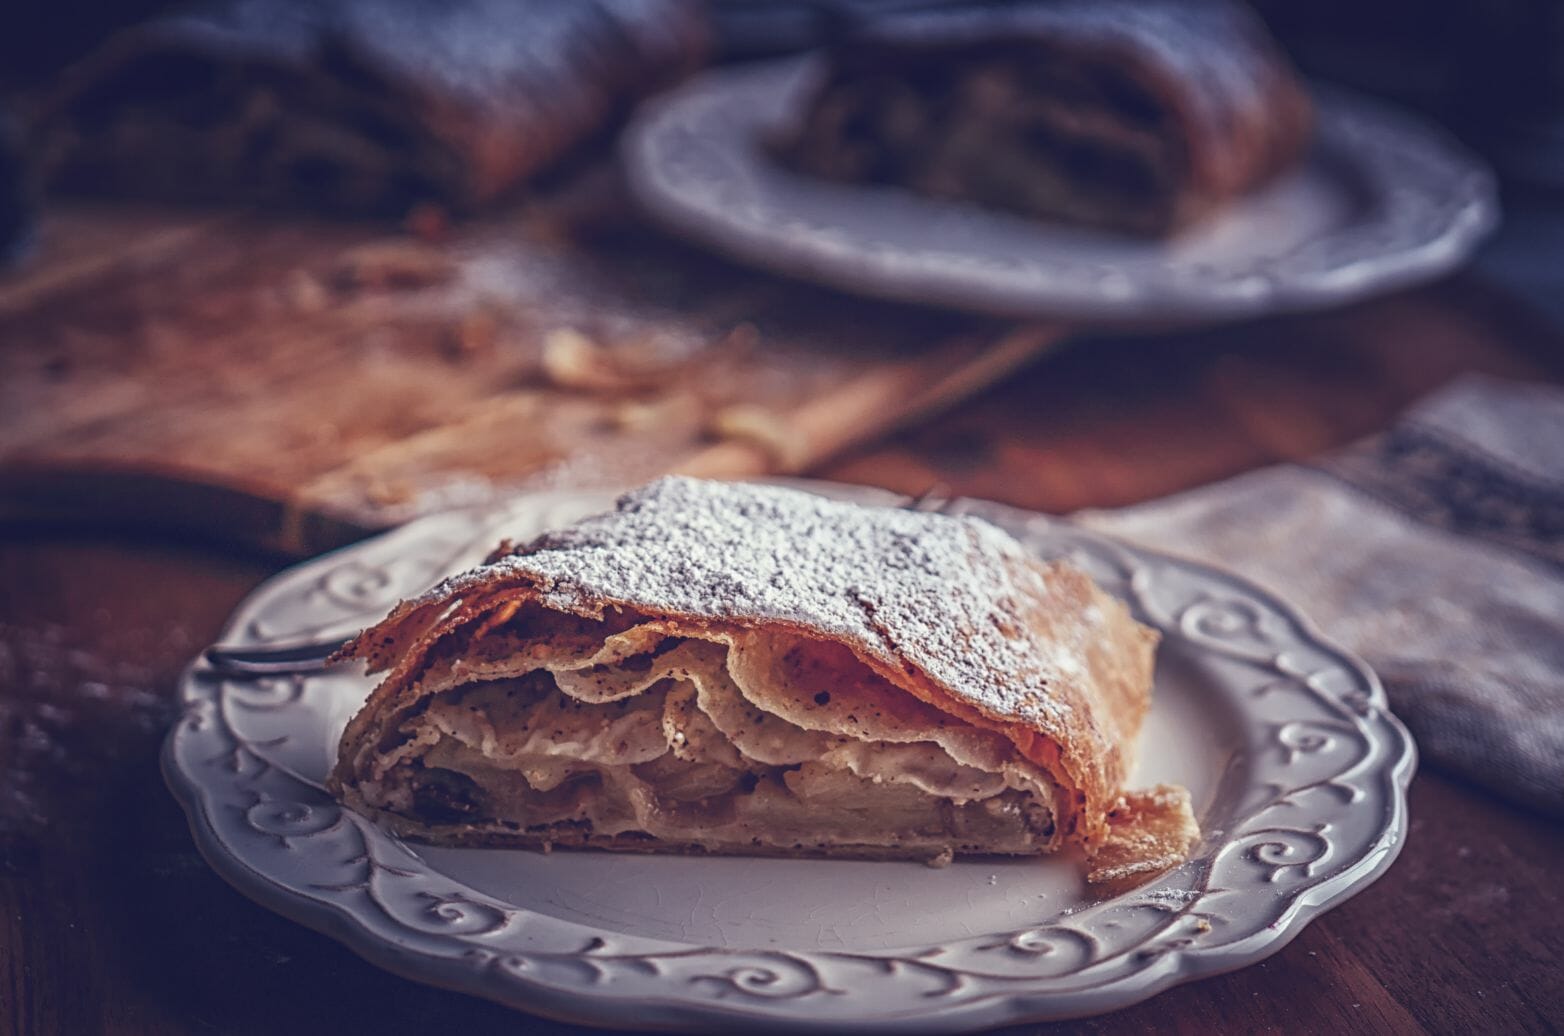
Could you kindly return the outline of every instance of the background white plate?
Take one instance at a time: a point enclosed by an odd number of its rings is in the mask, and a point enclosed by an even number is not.
[[[763,141],[794,119],[819,67],[815,58],[712,71],[647,104],[625,134],[622,151],[631,189],[647,212],[674,231],[745,262],[859,293],[1004,315],[1116,322],[1197,322],[1335,305],[1438,276],[1458,266],[1498,222],[1494,180],[1483,164],[1439,130],[1407,115],[1341,90],[1315,87],[1318,119],[1314,144],[1302,166],[1167,243],[1022,218],[972,205],[930,199],[894,188],[837,184],[788,172],[766,153]]]
[[[369,959],[404,975],[571,1020],[640,1027],[720,1028],[737,1020],[779,1028],[860,1026],[927,1032],[1086,1014],[1124,1006],[1180,981],[1245,965],[1279,949],[1314,915],[1359,889],[1388,867],[1401,846],[1414,750],[1367,667],[1321,640],[1287,607],[1230,575],[1130,549],[1036,514],[970,500],[953,507],[992,519],[1047,556],[1071,556],[1165,635],[1137,781],[1178,781],[1192,789],[1205,836],[1192,861],[1139,891],[1100,903],[1089,900],[1074,859],[960,861],[943,871],[912,863],[769,860],[430,848],[397,842],[320,791],[342,727],[371,687],[356,671],[252,681],[222,680],[196,663],[183,681],[184,715],[165,743],[165,776],[187,810],[198,845],[219,873],[260,902],[342,940]],[[260,644],[350,633],[443,575],[476,563],[503,534],[523,539],[611,504],[604,494],[554,493],[525,497],[495,511],[435,516],[283,573],[256,591],[235,614],[223,643]],[[872,490],[800,483],[833,495],[895,505],[897,498]]]

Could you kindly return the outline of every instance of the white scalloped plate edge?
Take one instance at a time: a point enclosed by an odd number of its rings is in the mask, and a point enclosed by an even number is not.
[[[1269,766],[1253,761],[1242,795],[1256,791],[1255,774],[1300,769],[1261,793],[1262,808],[1227,814],[1193,861],[1147,888],[1037,924],[942,945],[874,953],[688,946],[591,930],[501,902],[434,872],[396,842],[269,763],[223,719],[230,698],[284,717],[303,700],[308,680],[281,691],[209,681],[194,662],[181,686],[186,710],[164,744],[166,781],[186,810],[198,848],[222,877],[261,904],[343,942],[364,958],[399,975],[569,1021],[643,1028],[712,1029],[737,1023],[789,1029],[841,1027],[942,1031],[1094,1014],[1137,1003],[1177,983],[1246,966],[1282,949],[1311,919],[1365,887],[1394,862],[1406,830],[1406,789],[1416,762],[1412,738],[1388,711],[1378,681],[1362,662],[1328,643],[1294,610],[1246,581],[1204,566],[1127,546],[1039,515],[976,501],[958,501],[1055,555],[1069,554],[1172,638],[1225,656],[1261,681],[1241,692],[1276,708],[1277,698],[1323,710],[1324,720],[1288,718],[1268,734],[1288,762]],[[291,569],[263,585],[237,608],[224,642],[252,641],[258,614],[283,590],[376,571],[358,560],[389,544],[424,542],[440,566],[485,549],[497,524],[516,524],[522,514],[581,513],[583,501],[606,502],[605,494],[541,494],[481,514],[437,516]],[[308,895],[291,886],[308,869],[358,872],[342,845],[368,856],[362,881],[318,883]],[[384,582],[369,581],[370,595],[399,596],[428,580],[415,568]],[[896,499],[877,491],[804,483],[824,492],[882,503]],[[521,926],[555,938],[555,949],[538,950],[514,941]],[[1078,966],[1045,976],[1035,970],[1075,951],[1085,955]],[[1253,928],[1225,941],[1210,933],[1232,924]],[[1266,814],[1303,810],[1289,825],[1271,824]],[[1010,967],[964,968],[963,962],[987,952],[986,964]],[[1348,741],[1356,745],[1346,763],[1330,758]],[[1146,921],[1144,932],[1105,933]],[[1311,869],[1327,859],[1330,873],[1315,878]],[[299,633],[276,628],[276,640]]]
[[[892,188],[830,183],[791,174],[766,155],[758,140],[795,118],[801,90],[815,73],[818,58],[791,59],[710,71],[643,105],[621,140],[627,182],[642,209],[670,230],[739,261],[861,294],[1008,316],[1139,323],[1219,321],[1337,305],[1434,278],[1456,268],[1498,224],[1495,180],[1483,162],[1441,130],[1392,106],[1332,86],[1314,85],[1317,107],[1316,147],[1298,171],[1239,201],[1170,243],[1143,241],[1030,220],[970,205],[926,198]],[[1350,218],[1342,211],[1362,205],[1366,211]]]

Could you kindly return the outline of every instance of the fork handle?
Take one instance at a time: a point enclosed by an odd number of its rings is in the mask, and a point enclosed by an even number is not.
[[[203,657],[215,670],[224,675],[245,676],[289,675],[322,671],[334,665],[327,660],[347,644],[351,638],[332,641],[316,641],[277,646],[235,647],[212,646],[203,651]]]

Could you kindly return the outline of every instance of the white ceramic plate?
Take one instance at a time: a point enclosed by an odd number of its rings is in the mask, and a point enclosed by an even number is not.
[[[1137,782],[1179,781],[1192,790],[1205,836],[1190,862],[1131,895],[1091,902],[1074,859],[960,861],[941,871],[915,863],[771,860],[432,848],[402,843],[338,805],[320,789],[342,727],[371,687],[356,671],[245,682],[219,679],[198,662],[183,680],[184,715],[166,741],[164,769],[208,861],[243,892],[401,974],[569,1020],[612,1025],[718,1030],[739,1021],[776,1028],[860,1026],[898,1031],[940,1031],[1111,1011],[1187,979],[1243,966],[1278,950],[1318,913],[1362,888],[1390,865],[1403,840],[1414,747],[1366,666],[1322,640],[1285,605],[1222,572],[1128,548],[1032,513],[961,500],[955,507],[996,521],[1046,556],[1071,556],[1165,635]],[[252,645],[350,633],[443,575],[477,562],[503,534],[522,539],[611,504],[604,494],[556,493],[525,497],[495,511],[435,516],[285,572],[260,588],[236,611],[223,643]],[[802,483],[832,495],[894,505],[896,498],[872,490]]]
[[[1314,146],[1300,168],[1167,243],[1036,221],[966,204],[933,200],[892,188],[836,184],[788,172],[766,154],[764,139],[795,118],[819,66],[810,58],[710,72],[645,106],[624,137],[623,156],[631,187],[644,209],[675,232],[746,262],[859,293],[1004,315],[1116,322],[1189,322],[1218,320],[1334,305],[1438,276],[1458,266],[1498,221],[1493,178],[1481,162],[1434,127],[1377,103],[1333,89],[1316,88],[1317,124]]]

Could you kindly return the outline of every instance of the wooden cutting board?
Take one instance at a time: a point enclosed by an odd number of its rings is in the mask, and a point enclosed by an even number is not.
[[[793,472],[940,408],[1004,376],[1061,338],[1061,328],[944,314],[862,300],[744,270],[670,240],[639,223],[607,172],[578,177],[571,189],[482,221],[413,233],[272,214],[72,205],[49,213],[35,260],[0,281],[0,517],[152,524],[298,554],[312,553],[432,511],[538,486],[622,486],[674,470],[718,477]]]

